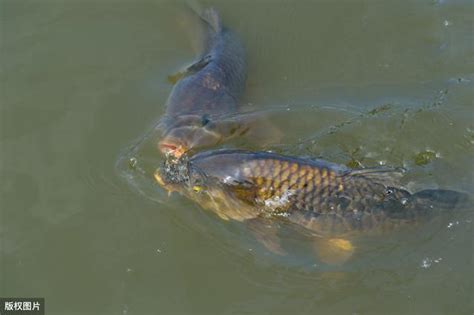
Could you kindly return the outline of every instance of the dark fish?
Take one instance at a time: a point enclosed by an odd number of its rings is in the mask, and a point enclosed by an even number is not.
[[[204,50],[195,63],[186,69],[176,83],[166,103],[166,113],[160,124],[163,134],[159,147],[161,152],[178,157],[189,150],[217,144],[229,137],[245,132],[237,122],[230,120],[220,122],[221,117],[237,112],[239,100],[244,90],[246,78],[246,68],[245,51],[240,41],[234,33],[223,26],[217,12],[210,8],[198,13],[205,29]]]
[[[387,219],[412,221],[431,209],[431,202],[450,208],[463,198],[464,194],[446,190],[426,190],[413,194],[400,187],[397,183],[402,174],[402,170],[381,168],[352,170],[340,165],[321,160],[291,157],[265,152],[251,152],[239,150],[218,150],[195,155],[186,162],[159,171],[157,175],[166,187],[180,191],[191,190],[199,195],[224,196],[242,204],[242,208],[253,209],[246,211],[233,208],[214,210],[227,219],[243,220],[257,216],[263,213],[288,217],[291,221],[293,215],[302,214],[307,225],[313,221],[332,220],[331,224],[323,225],[317,230],[330,232],[339,231],[362,230],[371,228]]]
[[[334,256],[334,248],[343,253],[345,258],[348,252],[352,253],[353,247],[347,236],[354,232],[386,232],[404,225],[416,223],[425,218],[436,209],[452,209],[458,204],[467,200],[466,194],[448,190],[425,190],[412,194],[397,183],[402,174],[400,170],[379,168],[354,170],[325,161],[286,156],[264,152],[252,152],[237,150],[218,150],[196,155],[177,164],[168,164],[155,174],[157,181],[170,191],[177,191],[196,201],[204,207],[213,211],[225,220],[251,221],[257,218],[280,218],[301,226],[314,235],[325,239],[325,245],[319,247],[319,252]],[[274,251],[280,252],[278,245]]]

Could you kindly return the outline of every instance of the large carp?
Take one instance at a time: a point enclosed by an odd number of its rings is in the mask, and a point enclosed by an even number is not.
[[[402,226],[420,222],[438,209],[450,209],[467,200],[467,195],[452,190],[423,190],[412,194],[397,183],[402,171],[395,169],[382,169],[378,168],[353,170],[343,166],[325,161],[286,156],[265,152],[253,152],[238,150],[218,150],[198,154],[188,159],[184,157],[176,164],[166,164],[155,173],[156,180],[169,191],[177,191],[217,214],[221,219],[251,222],[257,218],[285,220],[298,226],[318,237],[320,257],[332,263],[346,260],[354,250],[350,236],[358,233],[385,232],[394,230]],[[277,244],[264,241],[270,239],[258,231],[265,245],[276,252],[280,251]]]
[[[199,16],[204,29],[203,44],[203,51],[196,62],[179,75],[166,104],[166,112],[159,125],[163,132],[159,145],[160,151],[168,155],[179,157],[188,150],[215,145],[230,137],[244,133],[248,130],[238,122],[225,118],[237,111],[240,98],[244,90],[246,78],[246,68],[245,51],[241,42],[233,32],[222,25],[219,15],[212,7],[201,11],[194,10]]]

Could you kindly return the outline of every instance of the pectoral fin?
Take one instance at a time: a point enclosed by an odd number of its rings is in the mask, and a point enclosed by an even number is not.
[[[260,243],[267,249],[271,252],[278,255],[285,255],[286,253],[281,246],[277,233],[279,227],[275,222],[271,222],[262,218],[257,218],[246,221],[248,229],[249,229],[259,243]]]
[[[259,115],[252,115],[243,115],[235,117],[220,119],[214,119],[211,125],[213,130],[221,135],[223,139],[239,137],[245,137],[246,140],[259,147],[280,142],[282,138],[282,132],[267,119]]]
[[[207,128],[221,135],[221,137],[225,139],[228,138],[232,138],[237,136],[241,136],[245,134],[249,131],[249,127],[245,121],[234,119],[228,119],[218,120],[216,119],[211,122]]]
[[[354,254],[355,248],[351,241],[345,239],[339,238],[319,238],[315,240],[315,249],[320,260],[325,263],[333,265],[340,265],[344,263]]]
[[[174,85],[175,84],[184,77],[190,75],[199,71],[205,67],[211,60],[213,58],[209,55],[207,55],[197,61],[186,68],[174,74],[168,75],[167,79],[170,83]]]
[[[185,76],[186,72],[184,71],[179,71],[179,72],[172,74],[168,75],[167,77],[167,81],[173,85],[175,85],[179,80]]]

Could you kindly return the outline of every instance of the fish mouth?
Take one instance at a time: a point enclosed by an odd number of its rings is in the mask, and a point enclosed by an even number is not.
[[[156,169],[153,175],[157,183],[168,192],[168,196],[170,196],[172,192],[178,191],[178,189],[171,183],[169,183],[166,181],[161,173],[160,169]]]
[[[171,141],[167,140],[169,141],[161,141],[158,146],[160,151],[161,152],[166,156],[172,156],[176,158],[180,158],[187,150],[186,149],[183,145],[178,144],[175,142]]]
[[[189,182],[188,158],[185,156],[179,159],[167,159],[163,161],[162,165],[155,169],[153,176],[156,182],[162,187],[169,191],[175,191],[182,190]]]

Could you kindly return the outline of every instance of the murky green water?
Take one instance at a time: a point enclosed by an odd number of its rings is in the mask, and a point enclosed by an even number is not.
[[[440,217],[414,231],[367,240],[368,247],[343,266],[324,266],[288,236],[296,251],[287,257],[277,257],[259,246],[241,225],[224,222],[178,195],[169,197],[150,181],[148,171],[160,162],[152,146],[155,134],[151,129],[163,112],[163,105],[171,89],[165,77],[191,61],[194,55],[182,7],[171,1],[52,1],[0,0],[1,121],[0,144],[1,159],[0,172],[0,296],[45,296],[49,314],[473,314],[473,209],[469,209]],[[295,155],[316,156],[344,164],[370,166],[381,164],[406,167],[408,171],[403,183],[413,190],[440,187],[474,193],[474,121],[473,6],[471,1],[312,1],[213,1],[226,23],[240,35],[248,50],[250,68],[244,111],[262,113],[283,132],[279,142],[257,143],[242,138],[228,144],[248,148],[262,148]],[[127,161],[134,156],[138,160],[134,168],[129,168]]]

